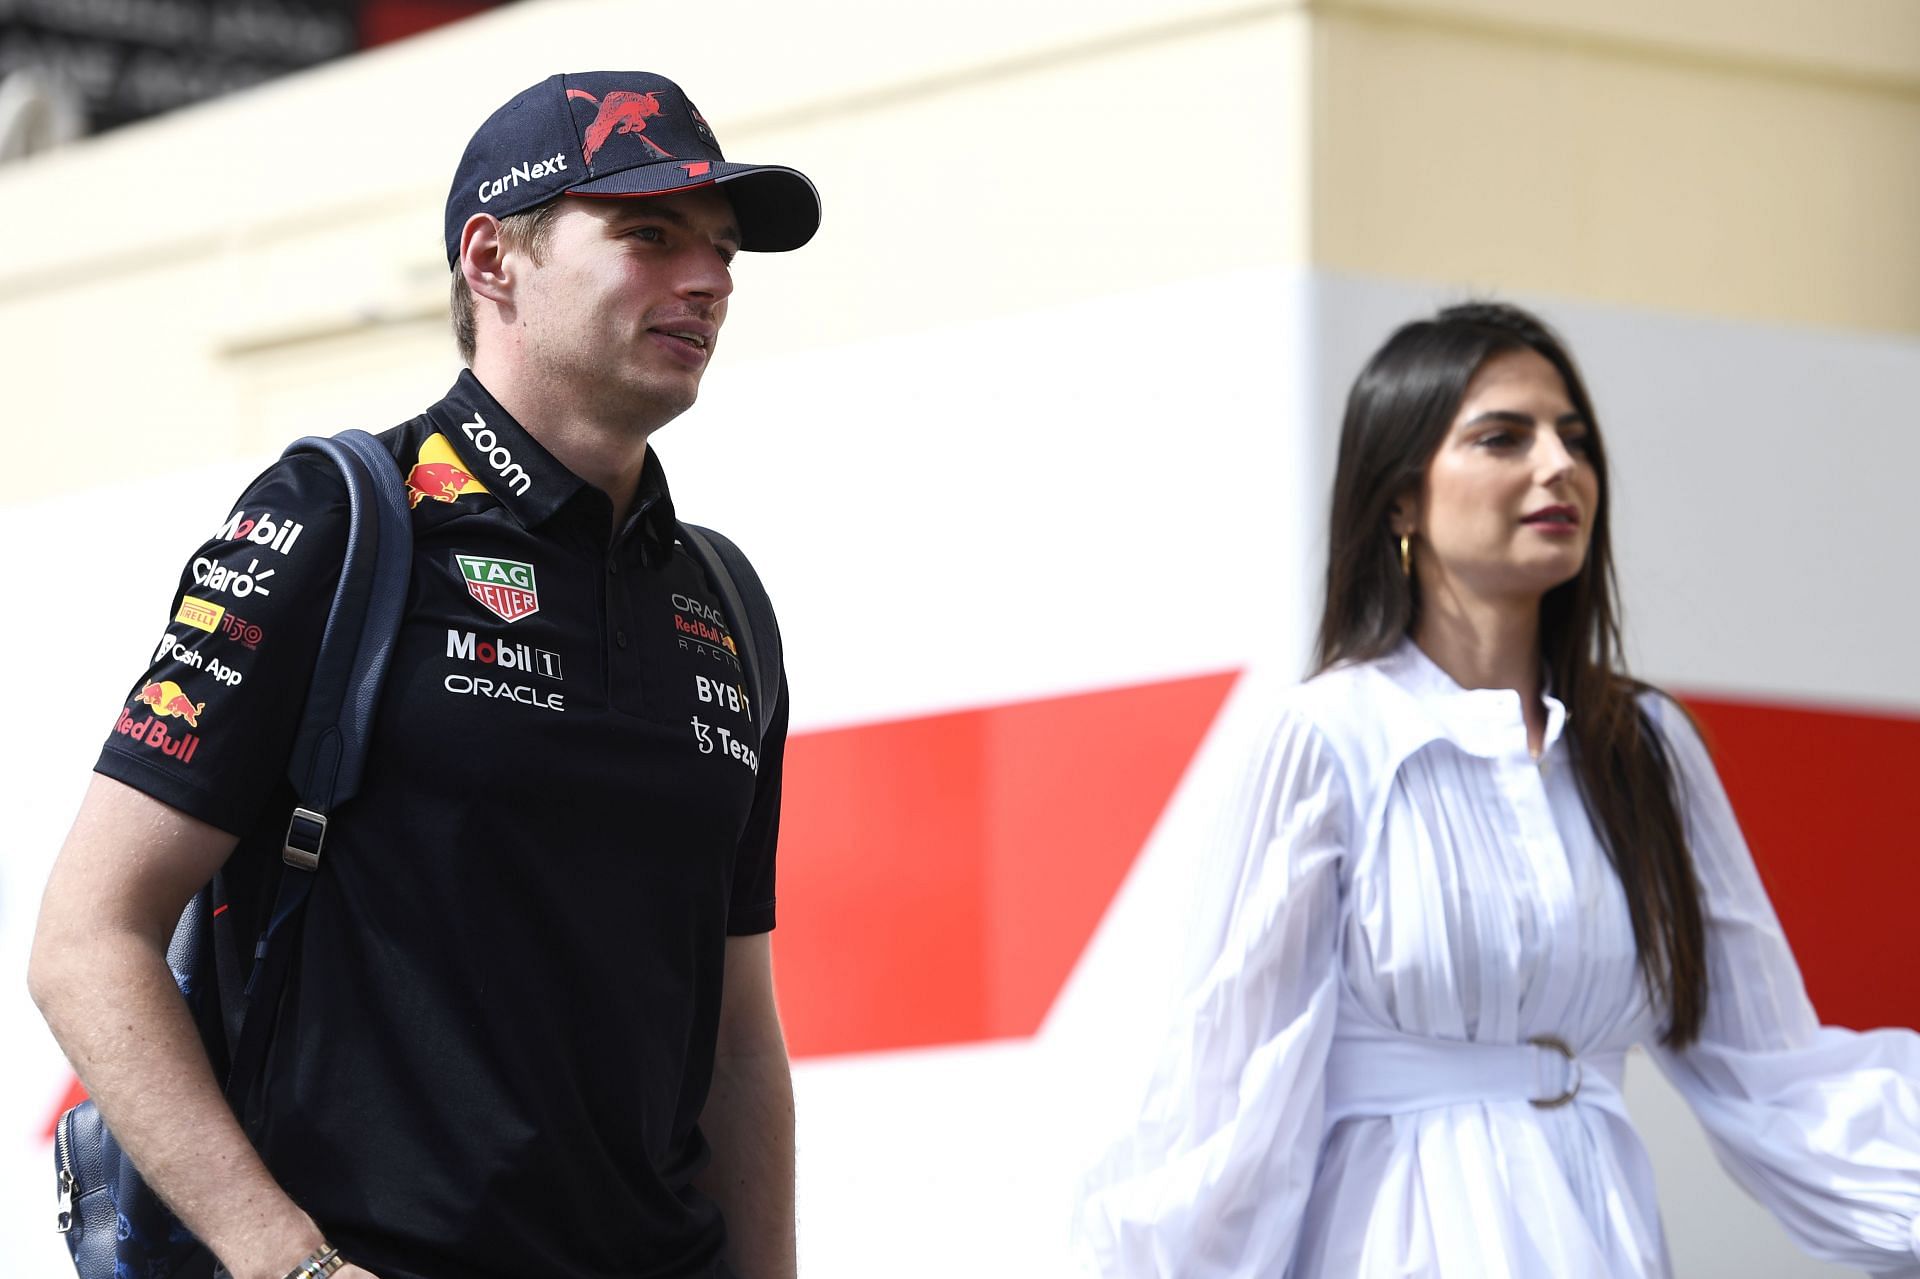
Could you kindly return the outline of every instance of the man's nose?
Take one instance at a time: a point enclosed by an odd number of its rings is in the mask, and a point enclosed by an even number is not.
[[[733,287],[732,276],[726,260],[717,248],[694,249],[688,256],[681,284],[681,291],[684,295],[709,299],[714,301],[723,300],[731,294]]]

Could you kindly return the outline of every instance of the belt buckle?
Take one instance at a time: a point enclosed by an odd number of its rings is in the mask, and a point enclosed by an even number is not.
[[[1564,1057],[1573,1068],[1572,1085],[1558,1096],[1546,1099],[1529,1098],[1530,1105],[1543,1110],[1556,1109],[1571,1103],[1579,1093],[1584,1077],[1584,1067],[1569,1045],[1562,1039],[1553,1035],[1537,1035],[1526,1041],[1531,1045],[1556,1051]]]

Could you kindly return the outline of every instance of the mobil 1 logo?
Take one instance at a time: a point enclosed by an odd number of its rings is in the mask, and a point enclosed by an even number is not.
[[[557,653],[498,636],[484,637],[472,631],[450,628],[447,632],[447,658],[509,670],[524,671],[557,681],[563,680],[561,659]]]

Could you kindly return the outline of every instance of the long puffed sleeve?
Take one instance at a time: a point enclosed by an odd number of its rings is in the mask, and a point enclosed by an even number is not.
[[[1728,1171],[1778,1218],[1800,1245],[1817,1258],[1888,1276],[1920,1277],[1920,1036],[1904,1028],[1857,1032],[1819,1025],[1798,969],[1707,752],[1683,712],[1663,697],[1648,700],[1674,758],[1708,933],[1708,1004],[1700,1040],[1679,1053],[1657,1048],[1653,1056],[1702,1121]]]
[[[1312,1181],[1322,1131],[1323,1077],[1337,1005],[1341,862],[1350,823],[1348,793],[1338,761],[1318,730],[1295,714],[1285,716],[1246,778],[1210,857],[1216,906],[1199,912],[1196,935],[1219,943],[1187,998],[1135,1129],[1089,1177],[1077,1224],[1083,1255],[1104,1275],[1206,1279],[1279,1275],[1290,1257]]]

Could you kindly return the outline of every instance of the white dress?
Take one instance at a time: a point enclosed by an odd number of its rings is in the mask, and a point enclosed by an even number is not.
[[[1646,699],[1674,757],[1709,937],[1709,999],[1700,1041],[1679,1053],[1658,1046],[1662,1023],[1643,992],[1622,885],[1597,841],[1568,762],[1564,707],[1552,698],[1542,758],[1530,758],[1517,693],[1462,689],[1408,641],[1383,660],[1336,669],[1295,689],[1243,788],[1220,874],[1220,908],[1201,917],[1215,959],[1192,991],[1134,1133],[1090,1177],[1077,1230],[1101,1274],[1213,1279],[1445,1276],[1463,1279],[1649,1279],[1670,1274],[1649,1163],[1618,1097],[1623,1053],[1641,1043],[1697,1113],[1729,1169],[1813,1256],[1885,1275],[1920,1276],[1920,1036],[1904,1029],[1858,1033],[1820,1026],[1706,750],[1682,713],[1662,697]]]

